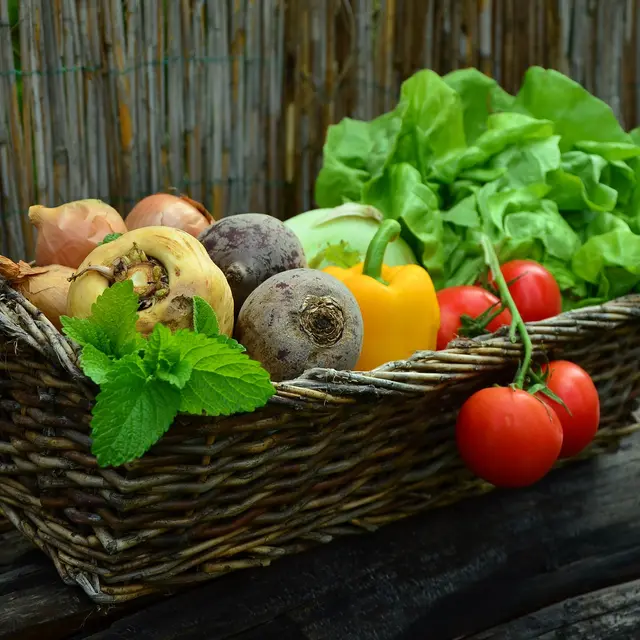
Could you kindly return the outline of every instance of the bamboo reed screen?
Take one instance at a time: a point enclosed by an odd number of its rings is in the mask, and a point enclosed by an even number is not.
[[[28,206],[36,201],[50,206],[86,196],[104,199],[126,214],[138,199],[154,191],[173,187],[203,202],[218,217],[233,212],[264,211],[283,218],[313,207],[313,183],[319,167],[326,126],[347,115],[368,119],[394,106],[401,81],[419,68],[430,67],[442,73],[472,65],[497,78],[507,90],[516,91],[523,73],[531,63],[552,67],[569,74],[609,103],[627,127],[635,126],[639,120],[640,3],[627,0],[267,0],[0,0],[0,252],[15,259],[32,257],[34,238],[26,217]]]

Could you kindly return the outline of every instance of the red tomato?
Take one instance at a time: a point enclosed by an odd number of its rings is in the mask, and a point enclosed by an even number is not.
[[[501,271],[507,283],[519,278],[509,286],[509,290],[516,306],[525,322],[538,321],[558,315],[562,312],[562,299],[560,289],[552,274],[537,262],[528,260],[514,260],[501,265]],[[489,281],[491,285],[496,286],[492,276]]]
[[[476,392],[463,405],[458,416],[456,426],[456,437],[459,453],[468,468],[481,478],[497,487],[523,487],[535,483],[549,472],[558,458],[563,443],[563,432],[559,418],[552,409],[524,390],[517,390],[507,387],[489,387]]]
[[[598,392],[589,374],[579,366],[569,361],[558,360],[543,366],[543,373],[550,368],[550,373],[547,379],[547,387],[565,403],[571,414],[562,405],[541,393],[536,394],[539,398],[555,411],[562,425],[564,438],[560,457],[571,457],[583,450],[593,439],[598,429],[600,418],[600,406]]]
[[[445,349],[448,343],[456,337],[461,326],[461,316],[466,315],[475,318],[494,305],[500,302],[498,298],[480,286],[456,286],[443,289],[437,292],[437,296],[440,309],[440,327],[437,338],[437,350]],[[504,325],[510,325],[512,320],[511,314],[506,308],[487,325],[487,332],[492,332]]]

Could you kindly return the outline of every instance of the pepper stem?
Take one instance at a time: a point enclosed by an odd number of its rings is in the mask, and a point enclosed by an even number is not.
[[[500,269],[499,261],[493,246],[489,238],[484,233],[481,237],[481,243],[484,251],[486,264],[492,271],[494,280],[497,285],[501,300],[507,307],[510,311],[512,316],[512,321],[509,334],[511,342],[515,342],[516,329],[519,332],[522,342],[524,350],[524,357],[513,384],[519,389],[522,389],[531,363],[533,346],[525,324],[519,312],[511,295],[506,281]]]
[[[399,235],[401,231],[401,227],[400,223],[393,219],[389,219],[383,221],[368,246],[363,268],[363,274],[373,278],[378,281],[386,284],[381,275],[384,257],[388,244],[396,239]]]

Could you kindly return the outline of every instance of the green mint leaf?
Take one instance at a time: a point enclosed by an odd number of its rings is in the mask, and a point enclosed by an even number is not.
[[[65,334],[83,346],[90,344],[107,355],[121,358],[140,349],[144,344],[144,340],[135,328],[138,318],[138,296],[134,293],[133,284],[129,279],[115,284],[105,290],[96,300],[92,307],[92,312],[90,317],[86,319],[62,317],[61,319]]]
[[[92,452],[96,457],[100,466],[118,466],[141,457],[170,427],[178,411],[180,404],[180,391],[170,383],[147,375],[142,365],[141,359],[129,357],[112,363],[111,372],[102,385],[92,412]]]
[[[178,389],[182,389],[185,387],[191,376],[192,370],[192,366],[190,362],[185,360],[181,360],[168,370],[160,370],[155,374],[159,379],[168,382]]]
[[[162,324],[157,323],[148,339],[143,358],[142,365],[147,375],[154,375],[159,379],[170,383],[180,389],[184,387],[190,377],[192,367],[189,361],[181,359],[181,350],[180,345],[168,328]]]
[[[101,384],[106,381],[109,374],[112,370],[112,359],[102,351],[97,348],[92,344],[85,344],[82,351],[81,356],[80,363],[83,371],[91,380],[97,384]]]
[[[111,352],[110,340],[103,328],[93,323],[88,319],[74,318],[66,316],[61,316],[61,322],[65,335],[76,342],[83,347],[90,345],[94,347],[102,353],[107,354]]]
[[[220,335],[215,336],[216,341],[227,344],[231,348],[241,353],[246,351],[246,348],[236,340],[223,334],[218,334]]]
[[[205,335],[211,337],[219,335],[219,326],[215,312],[205,299],[199,296],[193,296],[193,319],[194,331]]]
[[[89,320],[103,329],[109,339],[113,355],[120,358],[141,348],[143,339],[136,329],[136,325],[138,318],[138,307],[139,301],[138,297],[134,292],[132,280],[125,280],[114,284],[103,292],[92,306],[92,314]]]
[[[246,348],[232,337],[227,336],[224,334],[216,334],[205,336],[208,337],[213,338],[218,342],[227,344],[231,348],[240,352],[245,352]],[[174,336],[181,341],[182,345],[186,339],[187,343],[195,334],[191,331],[182,329],[175,332]],[[202,335],[207,335],[205,334],[200,332],[196,332]]]
[[[109,243],[117,239],[123,235],[122,233],[112,233],[105,235],[105,236],[102,241],[98,243],[98,246],[104,245]]]
[[[168,328],[160,323],[156,323],[145,347],[143,362],[143,367],[148,375],[153,375],[159,370],[168,370],[180,360],[181,356],[181,350],[179,345]]]
[[[252,411],[264,405],[275,392],[268,374],[257,361],[252,360],[243,352],[244,348],[235,341],[223,336],[210,337],[186,331],[179,331],[174,334],[174,338],[180,343],[182,358],[190,363],[192,367],[190,378],[183,389],[180,410],[184,412],[199,415],[203,413],[213,416]]]

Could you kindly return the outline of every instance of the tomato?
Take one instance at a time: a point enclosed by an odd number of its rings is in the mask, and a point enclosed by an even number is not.
[[[499,304],[499,299],[491,293],[481,287],[468,285],[470,286],[455,286],[438,291],[437,296],[440,309],[440,327],[437,338],[437,350],[445,349],[448,343],[456,337],[462,324],[461,315],[467,315],[473,318],[477,317],[494,305]],[[510,325],[512,320],[511,314],[506,308],[486,326],[488,332],[492,332],[504,325]]]
[[[530,322],[542,320],[558,315],[562,312],[562,298],[559,286],[551,273],[539,263],[529,260],[514,260],[501,265],[501,271],[507,283],[512,282],[509,287],[509,291],[520,314],[525,322]],[[496,287],[495,280],[491,276],[489,283]]]
[[[589,374],[579,366],[569,361],[557,360],[542,367],[543,373],[550,370],[546,383],[548,388],[564,402],[570,413],[561,404],[541,393],[537,393],[538,397],[556,412],[562,425],[564,438],[560,457],[571,457],[583,450],[594,438],[598,428],[600,419],[600,405],[598,392]]]
[[[523,487],[535,483],[549,472],[558,458],[563,443],[563,432],[560,420],[552,408],[525,391],[506,387],[489,387],[476,392],[463,405],[456,421],[456,437],[459,453],[468,468],[481,478],[498,487]]]

